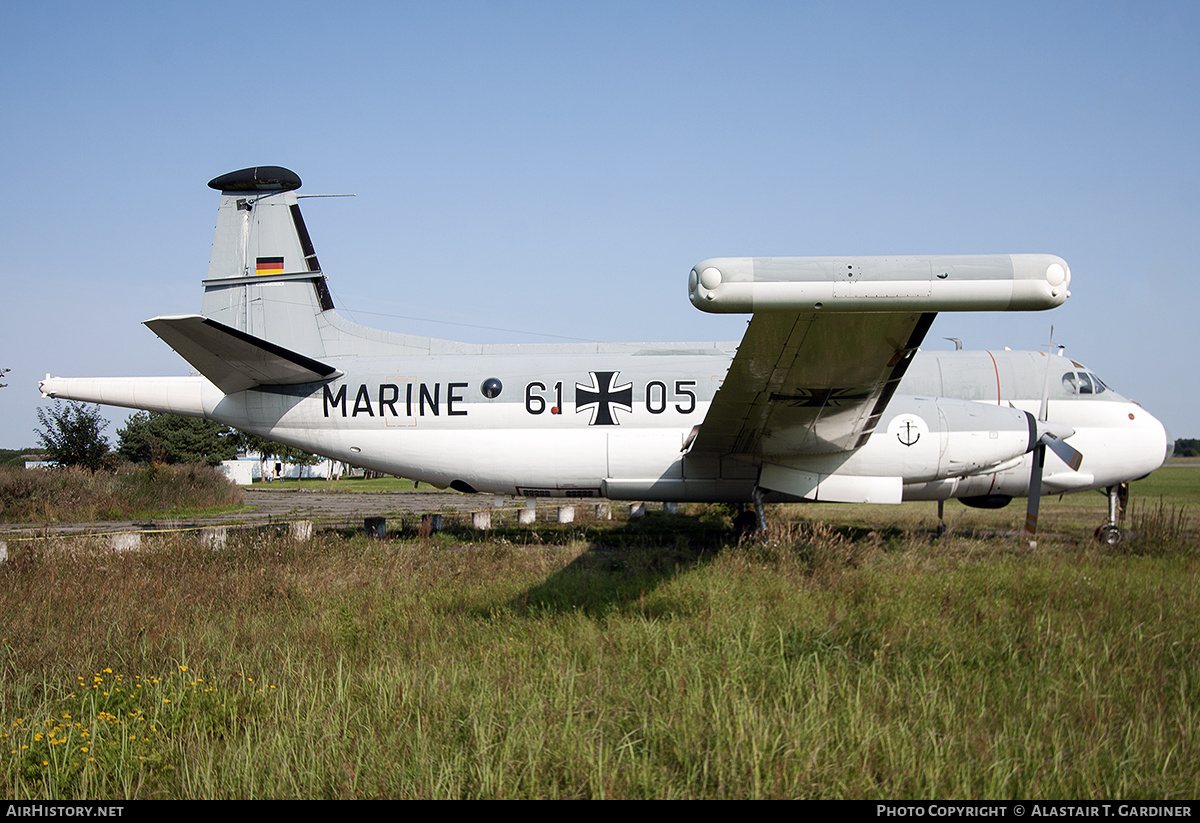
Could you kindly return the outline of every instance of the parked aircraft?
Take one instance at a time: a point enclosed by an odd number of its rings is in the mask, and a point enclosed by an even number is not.
[[[1028,494],[1027,531],[1035,538],[1039,497],[1049,493],[1106,490],[1110,503],[1105,538],[1119,541],[1116,511],[1122,485],[1163,464],[1171,443],[1161,423],[1070,358],[1037,352],[918,352],[938,311],[1039,310],[1058,306],[1069,296],[1070,270],[1063,259],[1047,254],[866,257],[722,258],[701,261],[688,275],[690,301],[701,310],[752,314],[741,343],[475,345],[376,330],[350,323],[337,313],[300,210],[300,177],[281,167],[255,167],[216,177],[208,185],[222,193],[201,313],[154,317],[145,324],[199,372],[189,377],[49,378],[40,383],[44,396],[203,417],[328,457],[458,490],[520,496],[754,503],[760,528],[764,501],[900,502],[957,498],[970,506],[997,507]]]

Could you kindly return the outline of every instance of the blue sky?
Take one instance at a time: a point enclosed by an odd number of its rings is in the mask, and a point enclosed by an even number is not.
[[[187,365],[140,323],[151,316],[198,311],[219,196],[204,185],[213,176],[250,165],[281,164],[301,174],[305,193],[355,193],[355,199],[304,200],[305,217],[339,309],[363,324],[472,341],[627,340],[737,340],[745,318],[704,315],[686,302],[686,276],[693,263],[711,256],[1047,252],[1062,255],[1073,268],[1072,297],[1062,309],[1034,314],[942,314],[925,348],[951,347],[941,337],[961,337],[969,348],[1044,347],[1051,324],[1068,353],[1161,418],[1174,436],[1200,437],[1200,393],[1188,361],[1197,348],[1198,164],[1195,141],[1200,129],[1200,4],[1179,2],[1081,3],[331,3],[75,4],[49,2],[8,6],[0,71],[4,99],[0,278],[5,286],[0,365],[11,369],[0,392],[0,448],[33,445],[40,376],[187,374]],[[111,441],[129,412],[109,409]]]

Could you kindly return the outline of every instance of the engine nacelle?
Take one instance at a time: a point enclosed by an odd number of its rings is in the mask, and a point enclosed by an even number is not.
[[[958,478],[1015,465],[1037,444],[1036,420],[1029,413],[1009,407],[945,398],[894,397],[884,420],[860,450],[812,457],[775,456],[765,461],[759,483],[766,488],[807,499],[834,502],[900,502],[902,485]]]

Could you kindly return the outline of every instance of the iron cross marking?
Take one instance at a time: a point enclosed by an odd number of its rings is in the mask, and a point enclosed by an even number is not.
[[[633,393],[631,382],[620,386],[613,385],[618,372],[589,372],[592,384],[590,387],[576,382],[576,413],[589,409],[593,412],[589,425],[619,425],[612,412],[613,406],[632,412]]]

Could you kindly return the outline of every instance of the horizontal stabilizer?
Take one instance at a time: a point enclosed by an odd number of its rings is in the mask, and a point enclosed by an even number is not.
[[[333,379],[341,374],[337,369],[298,353],[199,315],[181,315],[152,318],[144,323],[159,337],[227,395],[262,385],[293,385]]]

